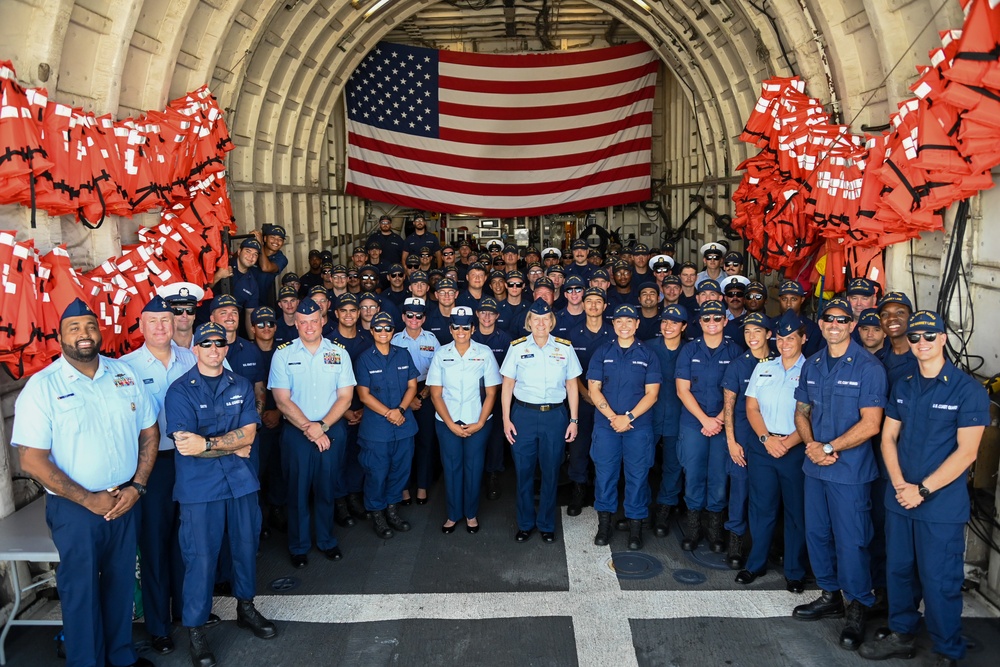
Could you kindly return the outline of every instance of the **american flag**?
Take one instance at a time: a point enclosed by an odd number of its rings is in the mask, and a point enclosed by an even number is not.
[[[372,200],[431,211],[505,217],[571,212],[648,200],[650,193],[651,126],[658,62],[652,50],[644,43],[592,50],[538,54],[502,55],[462,53],[379,42],[350,77],[345,93],[348,118],[348,154],[347,193]]]

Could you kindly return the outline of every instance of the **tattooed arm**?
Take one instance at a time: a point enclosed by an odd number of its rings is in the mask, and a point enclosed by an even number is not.
[[[213,442],[212,448],[206,451],[205,443],[208,438],[197,434],[186,432],[178,432],[174,434],[175,444],[178,452],[183,455],[204,458],[213,458],[235,453],[242,454],[241,450],[252,445],[256,432],[257,425],[252,423],[236,429],[218,437],[212,438]]]

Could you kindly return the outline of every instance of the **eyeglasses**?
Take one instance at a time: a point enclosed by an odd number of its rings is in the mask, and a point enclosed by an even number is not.
[[[370,305],[368,306],[361,306],[360,309],[364,311],[377,311],[379,307],[378,305]]]
[[[276,323],[274,322],[260,322],[255,325],[255,326],[262,329],[267,328],[276,328]]]
[[[196,311],[196,307],[192,306],[188,307],[171,307],[172,312],[176,315],[194,315]]]
[[[404,314],[404,318],[411,319],[424,319],[425,315],[422,313],[408,312]]]
[[[394,327],[388,325],[379,325],[371,327],[373,332],[379,333],[392,332]]]
[[[324,275],[332,275],[332,270],[323,270],[321,273]]]
[[[524,287],[524,283],[522,282],[507,282],[506,284],[508,288],[522,288]]]
[[[845,315],[834,315],[826,314],[822,316],[822,321],[828,323],[847,324],[852,321],[852,317]]]
[[[716,323],[721,322],[726,318],[721,315],[705,315],[700,318],[702,322],[714,322]]]
[[[928,342],[932,342],[935,341],[939,334],[938,332],[921,332],[917,333],[908,333],[906,336],[909,343],[914,344],[919,343],[921,338]]]
[[[742,265],[742,263],[740,262],[726,262],[724,266],[727,267],[737,267]]]
[[[751,294],[745,296],[745,299],[750,300],[759,301],[757,300],[762,300],[765,298],[764,295],[758,294]]]
[[[210,339],[198,343],[198,347],[207,349],[212,347],[221,348],[227,347],[229,344],[227,340],[223,339]]]
[[[725,298],[742,298],[744,297],[744,293],[740,292],[729,292],[725,293]]]
[[[390,279],[391,278],[399,278],[404,277],[405,274],[401,272],[394,272],[389,274]]]
[[[471,325],[451,325],[450,329],[454,330],[471,331],[472,327]]]

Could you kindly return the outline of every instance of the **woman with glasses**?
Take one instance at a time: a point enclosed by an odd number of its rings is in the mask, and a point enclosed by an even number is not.
[[[578,377],[583,371],[570,342],[549,335],[556,322],[549,304],[539,298],[530,307],[525,324],[529,336],[513,341],[501,367],[503,377],[502,402],[505,435],[512,446],[512,453],[517,471],[517,532],[514,539],[520,543],[527,541],[537,527],[544,543],[555,542],[556,494],[559,471],[567,442],[572,442],[577,437],[578,411]],[[541,489],[537,513],[534,503],[534,482],[536,466],[541,468]]]
[[[419,428],[412,457],[412,468],[409,482],[402,491],[404,506],[411,503],[411,488],[416,487],[416,503],[423,506],[428,500],[428,489],[432,480],[435,461],[434,409],[429,399],[430,389],[424,385],[433,355],[441,346],[437,337],[423,328],[426,317],[426,304],[422,299],[410,298],[404,301],[403,311],[404,329],[393,336],[391,344],[408,350],[417,373],[417,392],[410,405]]]
[[[682,549],[688,551],[696,549],[701,538],[701,513],[708,510],[707,534],[714,551],[720,551],[724,548],[722,537],[722,513],[726,506],[726,459],[728,455],[724,427],[722,380],[729,365],[740,353],[740,347],[724,336],[725,310],[721,302],[712,300],[702,303],[699,316],[702,335],[683,347],[678,357],[675,374],[677,394],[683,405],[678,440],[678,453],[685,475],[685,500],[688,510],[684,519]]]
[[[744,569],[737,574],[735,581],[746,586],[766,571],[768,555],[780,507],[784,513],[784,555],[783,564],[787,591],[800,594],[804,591],[803,581],[806,573],[806,558],[803,460],[804,448],[794,422],[796,403],[794,396],[805,359],[802,351],[805,340],[805,330],[800,317],[788,310],[777,322],[775,328],[780,358],[756,364],[746,389],[746,415],[753,432],[745,444],[748,462],[749,484],[749,526],[753,541]]]
[[[507,330],[512,338],[519,337],[523,330],[513,328],[515,322],[521,321],[530,304],[523,296],[526,283],[524,275],[519,271],[512,271],[507,274],[506,283],[507,297],[502,303],[497,325]]]
[[[365,471],[364,503],[371,516],[376,534],[383,539],[393,538],[393,530],[406,533],[412,526],[399,515],[397,506],[402,500],[410,470],[414,447],[414,439],[418,426],[411,410],[411,404],[417,392],[417,371],[407,350],[391,344],[394,328],[391,316],[380,312],[373,318],[371,330],[375,344],[355,361],[358,396],[366,409],[359,430],[360,461]]]
[[[466,518],[466,528],[469,533],[477,533],[480,527],[477,516],[486,448],[490,433],[490,421],[498,387],[502,381],[496,359],[489,348],[472,340],[474,325],[473,310],[459,305],[451,314],[452,342],[440,348],[433,357],[427,376],[427,385],[430,389],[432,402],[437,411],[435,427],[439,439],[446,491],[447,519],[442,526],[442,533],[451,534],[462,517]]]

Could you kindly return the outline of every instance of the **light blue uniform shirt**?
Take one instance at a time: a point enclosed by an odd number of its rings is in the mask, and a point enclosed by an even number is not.
[[[422,330],[416,339],[412,338],[409,334],[404,331],[397,332],[390,341],[392,345],[408,350],[418,373],[417,382],[425,381],[433,358],[436,352],[441,346],[436,336],[430,332]]]
[[[478,422],[482,409],[481,387],[488,387],[500,385],[502,380],[496,360],[490,347],[470,340],[469,346],[464,355],[458,354],[454,341],[442,347],[434,354],[427,376],[427,386],[442,386],[442,397],[453,421],[469,424]],[[437,421],[443,421],[441,417],[435,413]]]
[[[795,391],[798,387],[801,371],[806,359],[802,354],[791,368],[786,371],[780,357],[756,364],[748,384],[745,395],[757,399],[763,420],[770,434],[789,435],[796,431],[794,420],[796,406]]]
[[[514,398],[524,402],[534,404],[553,404],[562,402],[566,397],[566,381],[582,374],[582,368],[572,344],[568,341],[550,335],[544,347],[539,347],[534,340],[534,336],[529,336],[513,341],[500,370],[502,376],[515,379]]]
[[[16,401],[12,440],[13,445],[49,450],[52,462],[79,485],[92,492],[108,489],[132,480],[137,468],[140,430],[155,425],[157,418],[156,407],[129,366],[123,362],[101,356],[93,381],[78,371],[62,357],[29,379]]]
[[[310,421],[319,421],[325,417],[337,399],[337,390],[344,387],[357,385],[352,362],[345,348],[322,337],[315,354],[309,353],[300,338],[281,346],[274,353],[267,389],[287,389],[291,391],[291,399]]]
[[[158,413],[157,419],[160,432],[159,451],[175,449],[174,442],[167,434],[164,402],[167,390],[172,383],[197,363],[194,353],[190,349],[182,348],[171,342],[171,353],[167,368],[155,357],[145,344],[140,348],[120,358],[131,367],[152,401]]]

